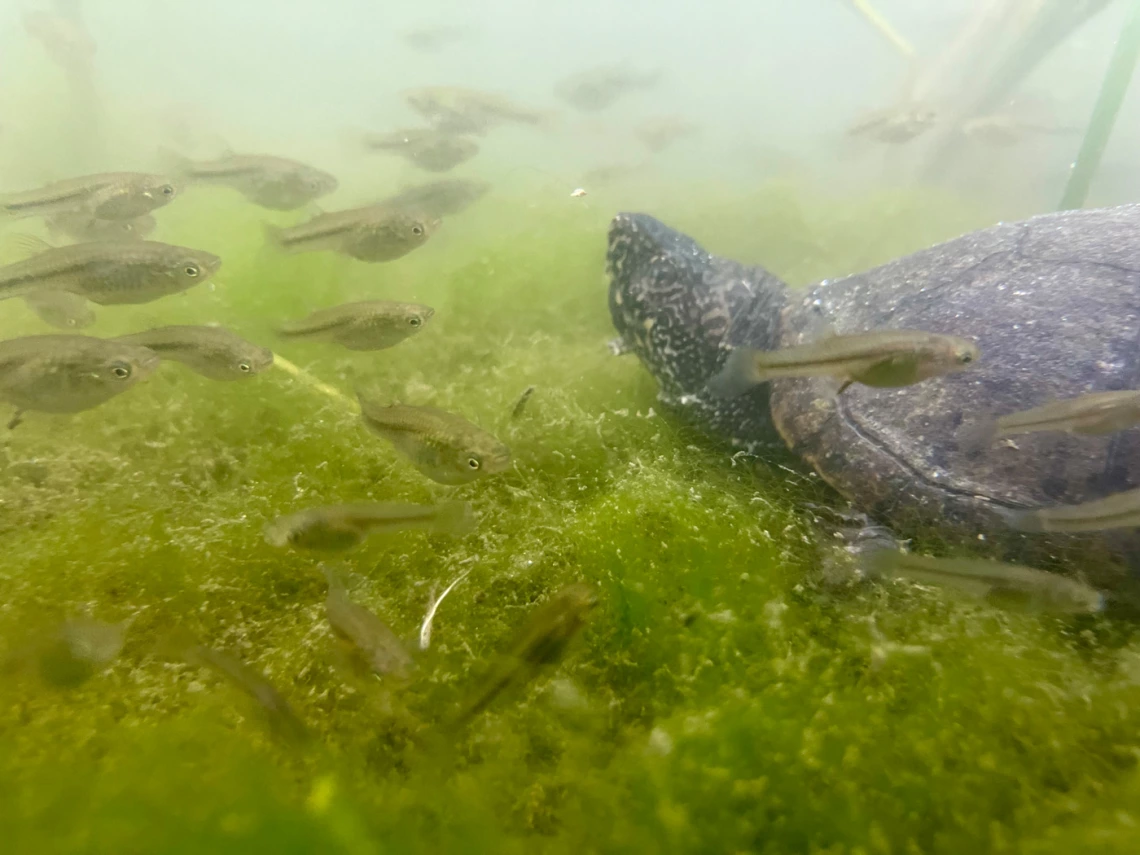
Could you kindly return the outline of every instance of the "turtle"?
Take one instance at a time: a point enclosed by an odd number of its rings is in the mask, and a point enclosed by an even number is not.
[[[1140,387],[1140,203],[1111,208],[1057,212],[981,229],[868,270],[794,291],[771,272],[710,254],[692,239],[646,214],[620,213],[611,221],[608,237],[609,306],[619,350],[632,351],[657,380],[660,403],[708,435],[761,458],[790,454],[817,474],[869,520],[900,538],[931,531],[950,543],[970,541],[1002,559],[1043,561],[1053,569],[1083,555],[1082,573],[1106,591],[1130,589],[1140,581],[1132,556],[1140,555],[1140,536],[1130,529],[1079,535],[1030,535],[1009,528],[1008,511],[1082,502],[1140,486],[1140,428],[1101,437],[1042,432],[982,446],[969,439],[979,421],[1085,393]],[[822,378],[772,380],[734,398],[719,397],[708,386],[734,348],[776,349],[809,342],[831,333],[854,333],[881,329],[912,329],[959,336],[976,342],[982,358],[969,369],[893,390],[854,385],[837,395],[834,381]]]

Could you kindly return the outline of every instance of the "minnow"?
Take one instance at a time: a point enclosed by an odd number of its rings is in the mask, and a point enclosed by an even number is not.
[[[954,336],[907,330],[891,330],[842,335],[830,335],[812,343],[770,351],[739,348],[732,351],[722,370],[709,381],[708,389],[719,397],[735,397],[760,383],[779,378],[813,377],[824,376],[841,380],[840,393],[853,383],[882,388],[902,387],[935,377],[963,370],[980,359],[979,349],[973,342]]]
[[[878,549],[869,553],[868,562],[872,570],[882,575],[904,577],[919,583],[954,588],[974,596],[1014,603],[1035,610],[1058,613],[1090,613],[1102,610],[1105,603],[1104,596],[1097,590],[1078,580],[1024,566],[982,559],[959,559],[937,558],[887,549]]]
[[[470,505],[465,502],[448,502],[437,505],[389,503],[336,505],[311,508],[278,518],[265,528],[265,540],[273,546],[322,551],[339,551],[357,546],[372,533],[416,529],[454,535],[464,534],[475,526],[475,518]]]

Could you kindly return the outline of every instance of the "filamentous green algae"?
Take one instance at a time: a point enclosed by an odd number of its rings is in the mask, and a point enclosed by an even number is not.
[[[905,853],[1135,851],[1140,740],[1140,652],[1127,627],[1102,616],[1059,618],[1014,614],[903,582],[827,588],[818,582],[835,496],[794,464],[734,456],[660,410],[653,382],[634,359],[611,356],[603,272],[606,223],[622,198],[492,194],[418,252],[379,268],[323,253],[285,259],[260,249],[260,222],[223,194],[192,199],[162,217],[156,238],[204,248],[226,259],[215,287],[121,311],[100,309],[92,334],[108,337],[165,324],[223,323],[296,366],[221,385],[169,362],[131,394],[67,420],[34,414],[0,448],[0,634],[6,655],[67,617],[129,623],[121,655],[72,689],[50,686],[27,669],[0,677],[0,820],[7,852],[598,852]],[[718,252],[760,262],[797,283],[848,273],[986,222],[984,215],[901,193],[843,203],[776,186],[749,198],[679,195],[652,210]],[[392,682],[346,667],[324,613],[326,581],[313,556],[274,549],[261,536],[266,522],[309,506],[372,502],[471,502],[479,526],[458,538],[411,530],[365,540],[337,569],[353,601],[377,614],[416,654],[409,680]],[[430,482],[364,428],[350,402],[360,384],[405,402],[461,413],[511,446],[511,470],[454,488]],[[556,667],[494,700],[459,733],[442,728],[540,602],[576,582],[591,586],[598,603]],[[387,352],[359,354],[273,335],[281,321],[360,298],[416,301],[437,309],[429,328]],[[174,627],[254,668],[274,685],[314,737],[300,744],[277,737],[256,701],[210,671],[170,656],[166,640]],[[428,649],[417,651],[420,624],[433,597],[463,572],[470,573],[437,609]],[[38,323],[20,304],[0,321],[6,337]],[[510,411],[528,386],[535,390],[517,419]]]

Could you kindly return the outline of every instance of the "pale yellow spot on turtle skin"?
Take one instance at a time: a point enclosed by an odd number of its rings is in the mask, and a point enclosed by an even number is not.
[[[653,318],[647,318],[642,324],[646,332],[651,331],[657,321]]]

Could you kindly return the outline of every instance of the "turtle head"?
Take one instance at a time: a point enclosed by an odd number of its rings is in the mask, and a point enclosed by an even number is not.
[[[697,410],[698,420],[708,425],[710,419],[723,430],[729,422],[729,435],[747,441],[758,438],[757,418],[767,422],[767,387],[762,387],[732,402],[704,400],[707,381],[721,368],[731,347],[776,348],[779,339],[780,314],[785,302],[785,283],[761,268],[749,267],[710,254],[690,238],[643,214],[618,213],[610,225],[606,268],[610,279],[609,302],[612,320],[626,350],[635,352],[659,383],[662,402]]]

